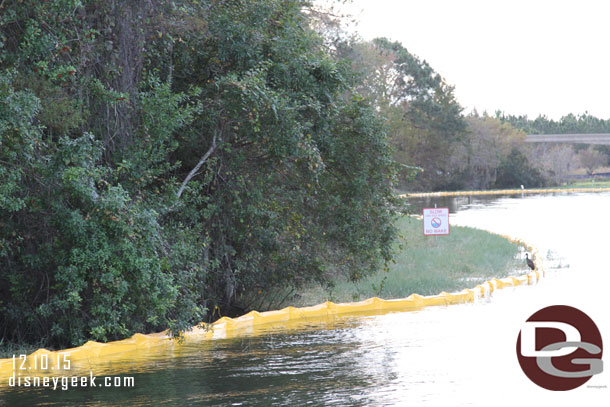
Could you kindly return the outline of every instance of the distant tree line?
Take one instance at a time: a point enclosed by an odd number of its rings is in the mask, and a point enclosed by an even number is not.
[[[385,121],[393,151],[393,157],[401,166],[398,188],[402,191],[425,190],[447,190],[532,187],[559,185],[566,181],[568,175],[581,166],[590,174],[608,162],[610,151],[609,146],[598,146],[546,144],[525,144],[525,134],[548,133],[595,133],[610,132],[610,120],[602,120],[586,114],[580,116],[568,115],[556,122],[541,115],[532,121],[525,116],[512,116],[497,112],[493,114],[473,112],[466,116],[454,95],[454,89],[428,63],[409,52],[401,43],[382,38],[366,41],[341,31],[341,21],[329,18],[317,27],[328,38],[329,46],[338,55],[350,61],[359,78],[357,90],[372,100],[379,114]]]
[[[546,171],[548,182],[558,184],[565,180],[566,174],[577,166],[583,167],[589,175],[593,175],[598,168],[610,165],[610,146],[604,145],[593,145],[577,144],[573,145],[556,143],[556,144],[533,145],[531,149],[539,159],[541,168]],[[606,120],[597,118],[586,113],[579,115],[569,114],[558,120],[553,120],[541,115],[534,119],[530,119],[526,116],[507,115],[501,112],[496,112],[496,117],[502,121],[529,134],[577,134],[610,133],[610,119]]]
[[[569,114],[558,120],[553,120],[541,115],[534,119],[530,119],[526,116],[522,116],[508,115],[502,112],[496,112],[496,117],[529,134],[563,134],[586,133],[610,133],[610,120],[599,119],[586,113],[577,116],[573,114]]]
[[[332,46],[341,57],[350,61],[359,78],[357,90],[372,100],[379,114],[385,121],[393,151],[393,157],[401,166],[400,189],[405,191],[420,190],[449,190],[518,187],[522,184],[532,187],[543,186],[547,181],[524,142],[525,133],[497,117],[475,112],[466,116],[454,95],[454,89],[425,61],[410,53],[401,43],[382,38],[375,39],[369,42],[354,37],[334,36]]]

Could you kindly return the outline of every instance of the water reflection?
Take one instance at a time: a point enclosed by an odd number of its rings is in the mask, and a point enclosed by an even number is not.
[[[457,213],[464,210],[478,208],[487,208],[508,209],[514,205],[517,205],[518,199],[545,197],[547,199],[554,196],[567,196],[571,194],[567,192],[554,192],[548,194],[540,195],[518,194],[496,195],[477,195],[430,197],[432,196],[422,197],[414,197],[407,200],[410,211],[414,214],[421,214],[423,208],[427,208],[436,206],[439,207],[448,207],[450,213]]]
[[[409,198],[408,201],[410,211],[415,214],[421,214],[422,208],[427,208],[436,206],[439,207],[448,207],[450,213],[456,213],[460,208],[476,204],[484,205],[489,202],[493,201],[494,197],[484,196],[479,197],[475,196],[456,196],[454,197],[425,197]]]
[[[52,406],[162,406],[166,405],[247,406],[379,406],[428,405],[475,406],[547,403],[551,405],[604,405],[610,397],[609,387],[591,388],[586,385],[608,386],[610,381],[607,371],[592,378],[588,384],[570,392],[551,392],[537,387],[524,376],[518,365],[515,352],[516,338],[522,323],[534,312],[547,305],[564,304],[580,308],[592,317],[606,339],[610,338],[610,323],[606,309],[607,288],[609,284],[607,255],[608,245],[610,194],[560,194],[555,196],[475,197],[423,200],[417,205],[451,207],[451,223],[478,227],[523,238],[537,245],[544,256],[550,252],[571,266],[551,270],[540,285],[498,290],[490,300],[457,306],[428,308],[420,311],[340,319],[294,330],[261,332],[244,338],[193,343],[169,348],[165,358],[142,358],[137,369],[128,363],[120,367],[121,374],[135,376],[135,388],[129,389],[15,390],[0,390],[0,404],[11,406],[42,404]]]

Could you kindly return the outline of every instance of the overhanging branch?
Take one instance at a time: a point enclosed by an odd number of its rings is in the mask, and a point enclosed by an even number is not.
[[[212,145],[197,164],[189,173],[183,182],[180,188],[177,193],[177,197],[179,198],[183,192],[188,182],[194,177],[197,172],[215,150],[217,146],[216,141],[216,136],[213,137]]]

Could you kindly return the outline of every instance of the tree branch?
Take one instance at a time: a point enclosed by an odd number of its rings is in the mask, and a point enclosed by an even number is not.
[[[217,146],[216,141],[216,136],[213,137],[212,145],[209,149],[204,155],[198,163],[189,173],[183,182],[180,188],[177,193],[177,197],[179,198],[183,192],[188,182],[194,177],[197,172],[215,150]]]

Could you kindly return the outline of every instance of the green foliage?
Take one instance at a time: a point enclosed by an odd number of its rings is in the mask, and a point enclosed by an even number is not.
[[[577,134],[610,133],[610,120],[599,119],[587,113],[578,115],[570,114],[562,117],[558,120],[554,120],[550,119],[545,116],[539,116],[534,119],[530,119],[526,116],[519,116],[507,115],[501,112],[496,112],[496,116],[501,120],[510,124],[528,134]],[[580,158],[584,158],[580,164],[584,166],[589,174],[594,172],[591,168],[610,164],[610,147],[605,145],[588,146],[585,144],[576,144],[573,151],[580,154]],[[548,169],[547,182],[552,182],[554,178],[553,169]],[[550,157],[549,161],[556,160],[556,157]],[[569,164],[576,166],[580,163],[577,162]]]
[[[184,252],[170,250],[160,223],[160,215],[143,200],[133,200],[121,184],[112,184],[113,171],[101,162],[101,144],[90,133],[77,138],[63,137],[53,143],[43,143],[43,129],[33,124],[40,104],[35,96],[25,91],[16,92],[11,82],[13,75],[4,73],[1,78],[0,109],[0,154],[3,176],[0,185],[0,202],[3,210],[0,219],[0,251],[2,262],[0,269],[0,309],[5,316],[3,330],[12,327],[12,334],[5,336],[22,341],[36,341],[42,338],[50,344],[61,345],[76,344],[88,339],[106,340],[119,338],[136,331],[146,331],[170,326],[183,330],[192,319],[203,317],[203,309],[195,300],[200,294],[178,291],[185,284],[192,284],[197,277],[193,256],[188,268],[183,262],[190,257]],[[171,269],[177,262],[182,268]]]
[[[395,224],[402,239],[394,241],[396,252],[393,263],[386,272],[381,270],[355,282],[339,278],[331,288],[316,284],[311,284],[299,292],[298,298],[294,300],[298,306],[308,306],[318,304],[328,299],[338,302],[359,301],[375,296],[386,299],[405,298],[414,293],[422,295],[434,295],[444,291],[450,292],[473,287],[491,278],[512,275],[527,270],[524,261],[519,258],[519,246],[500,236],[484,231],[468,227],[452,226],[450,235],[436,238],[422,235],[422,221],[409,217],[402,217]]]
[[[321,39],[309,29],[310,17],[301,10],[305,2],[296,0],[135,2],[120,0],[104,2],[64,0],[49,2],[11,2],[0,18],[0,312],[4,315],[0,328],[8,341],[38,343],[41,338],[50,346],[78,345],[89,338],[104,341],[169,327],[175,332],[205,319],[207,310],[220,306],[223,315],[245,310],[270,293],[285,291],[311,280],[324,281],[338,273],[357,280],[389,260],[394,231],[392,220],[402,204],[392,194],[396,172],[390,153],[385,129],[369,102],[354,92],[355,84],[349,65],[328,54]]]
[[[400,184],[401,188],[433,190],[444,187],[453,179],[456,169],[451,159],[455,148],[464,139],[466,124],[461,113],[462,109],[454,97],[453,90],[428,64],[409,52],[402,44],[383,38],[378,38],[369,43],[359,43],[343,44],[340,49],[341,54],[351,59],[360,80],[359,91],[373,100],[379,111],[386,119],[390,141],[394,149],[394,159],[404,165],[403,180]],[[414,180],[408,167],[418,167],[424,171],[419,170]]]
[[[495,182],[495,188],[517,188],[523,185],[528,188],[545,187],[545,181],[544,177],[538,169],[532,166],[526,156],[518,148],[513,148],[508,156],[505,157],[497,168],[497,176]]]
[[[509,123],[515,127],[524,131],[528,134],[559,134],[582,133],[610,133],[610,120],[599,119],[587,113],[579,115],[569,114],[558,120],[553,120],[541,115],[534,119],[530,119],[526,116],[517,116],[504,114],[503,112],[496,112],[496,117],[505,122]]]
[[[521,116],[507,115],[501,112],[496,112],[496,116],[503,121],[509,123],[515,127],[522,130],[528,134],[581,134],[604,133],[610,133],[610,120],[599,119],[587,113],[578,115],[570,114],[562,117],[558,120],[553,120],[541,115],[534,119],[530,119],[526,116]],[[603,145],[597,145],[593,148],[606,156],[606,162],[610,164],[610,147]],[[577,153],[588,148],[583,144],[578,144],[574,146]]]
[[[452,159],[459,163],[450,183],[445,188],[450,189],[461,189],[476,190],[492,188],[497,184],[499,176],[503,184],[508,178],[514,175],[517,179],[525,179],[525,174],[541,174],[534,169],[522,151],[525,150],[524,143],[525,134],[511,126],[510,124],[484,114],[480,116],[475,113],[464,118],[467,124],[467,132],[463,140],[454,147]],[[519,161],[518,166],[513,168],[510,155],[511,151],[518,154]],[[532,186],[530,178],[524,185]],[[522,182],[511,186],[520,186]],[[514,169],[518,171],[514,173],[510,172]]]

